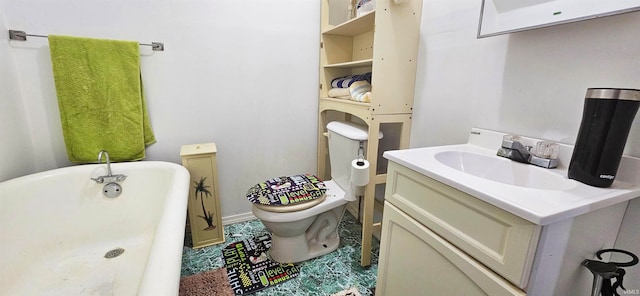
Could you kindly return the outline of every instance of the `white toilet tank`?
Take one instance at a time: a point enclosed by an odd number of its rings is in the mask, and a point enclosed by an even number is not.
[[[349,181],[351,170],[351,162],[358,157],[359,141],[365,141],[363,153],[366,153],[366,142],[368,139],[368,127],[351,122],[333,121],[327,124],[329,153],[331,172],[331,179],[344,189],[349,188]],[[382,138],[382,132],[379,132],[379,139]]]

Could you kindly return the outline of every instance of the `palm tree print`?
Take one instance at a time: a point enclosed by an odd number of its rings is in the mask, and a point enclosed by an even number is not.
[[[208,231],[217,228],[213,223],[213,215],[210,211],[208,212],[205,207],[204,200],[205,197],[212,196],[211,192],[207,188],[211,187],[204,184],[206,177],[201,177],[200,181],[194,181],[195,197],[196,201],[200,197],[202,209],[204,216],[200,215],[197,216],[204,219],[207,223],[207,228],[203,229]]]

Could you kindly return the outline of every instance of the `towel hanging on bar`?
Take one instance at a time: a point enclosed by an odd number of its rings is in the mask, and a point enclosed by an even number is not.
[[[63,134],[68,156],[73,163],[95,162],[95,158],[99,150],[108,150],[111,156],[111,160],[120,161],[139,160],[145,158],[145,147],[155,142],[142,90],[139,59],[139,45],[135,42],[50,35],[49,42],[56,90],[60,111]]]
[[[9,39],[12,40],[21,41],[25,41],[27,40],[27,36],[44,38],[48,38],[48,35],[28,34],[24,31],[14,30],[9,30]],[[153,51],[164,51],[164,43],[158,42],[152,42],[151,44],[139,43],[139,45],[146,46],[151,46]]]

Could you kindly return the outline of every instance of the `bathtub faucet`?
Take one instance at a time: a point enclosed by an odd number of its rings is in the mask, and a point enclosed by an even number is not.
[[[106,159],[107,170],[107,174],[108,176],[112,176],[112,173],[110,165],[110,160],[108,152],[104,150],[101,150],[98,155],[98,162],[96,163],[100,164],[102,162],[102,158],[103,154],[105,155]]]
[[[93,180],[97,183],[100,184],[104,183],[121,182],[125,180],[127,176],[122,174],[112,175],[112,173],[110,165],[110,160],[108,152],[104,150],[101,150],[98,155],[98,163],[99,165],[102,161],[102,157],[104,153],[106,160],[107,171],[107,175],[105,176],[100,176],[96,178],[90,178]]]

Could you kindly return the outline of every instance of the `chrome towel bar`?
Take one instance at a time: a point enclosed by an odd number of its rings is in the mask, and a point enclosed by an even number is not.
[[[35,37],[48,38],[48,35],[28,34],[24,31],[14,30],[9,30],[9,39],[12,40],[21,41],[25,41],[27,40],[27,36]],[[151,46],[153,51],[164,51],[164,43],[158,42],[153,42],[150,44],[138,43],[142,46]]]

